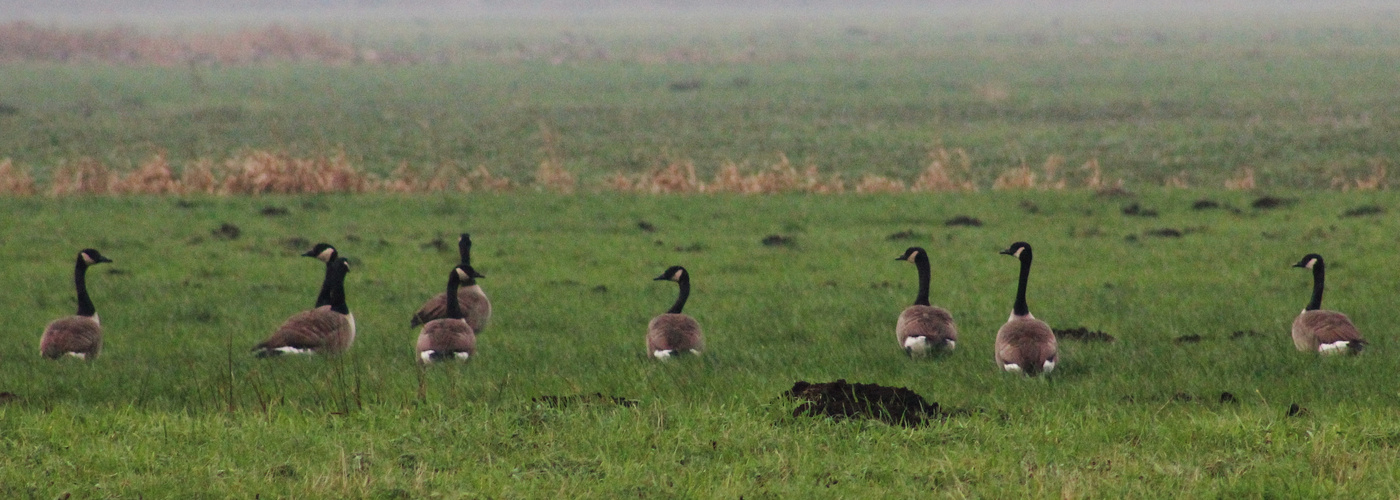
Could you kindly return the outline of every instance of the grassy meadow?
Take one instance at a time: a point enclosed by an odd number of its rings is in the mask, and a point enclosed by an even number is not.
[[[309,25],[350,46],[343,62],[279,58],[158,64],[137,52],[209,27],[148,25],[72,37],[134,46],[103,59],[28,57],[6,45],[15,31],[71,40],[35,27],[0,25],[0,416],[0,497],[331,498],[1251,497],[1400,497],[1400,360],[1392,343],[1399,200],[1385,174],[1400,153],[1400,24],[1392,6],[1360,2],[1351,7],[1185,10],[1080,5],[1042,11],[940,7],[931,11],[710,13],[673,17],[639,13],[323,21]],[[495,309],[472,362],[419,369],[409,315],[444,286],[463,231],[475,239],[474,263]],[[337,159],[304,164],[352,172],[365,193],[217,196],[218,190],[109,188],[116,176],[139,187],[152,157],[163,157],[183,183],[201,166],[245,158]],[[292,314],[312,306],[324,266],[297,255],[324,240],[352,261],[346,292],[360,335],[346,356],[256,360],[247,351]],[[1011,310],[1019,264],[997,252],[1020,239],[1035,245],[1029,307],[1052,326],[1106,331],[1116,342],[1061,341],[1063,360],[1048,380],[1003,375],[992,362],[993,336]],[[837,380],[908,387],[957,415],[918,428],[792,416],[796,403],[780,396],[796,382]],[[1348,313],[1372,344],[1358,357],[1323,358],[1294,351],[1287,329],[1311,292],[1311,273],[1288,267],[1312,251],[1328,259],[1326,306]],[[927,248],[933,263],[933,302],[952,311],[962,332],[956,352],[938,359],[910,360],[894,342],[893,324],[917,292],[915,268],[894,258],[914,244]],[[92,363],[40,359],[37,342],[46,322],[73,312],[72,259],[89,246],[116,261],[92,268],[87,279],[106,333],[103,354]],[[675,300],[676,284],[650,280],[673,263],[690,269],[695,286],[686,310],[704,326],[708,353],[658,363],[644,354],[645,324]],[[733,166],[746,177],[814,166],[829,195],[797,178],[768,196],[738,189],[647,196],[616,188],[616,176],[682,184],[664,168],[690,162],[702,184]],[[472,185],[395,194],[387,187],[399,172],[471,172],[480,166],[494,176]],[[554,407],[535,398],[595,393],[634,400],[631,407],[596,401]],[[910,192],[938,155],[952,180],[925,192]],[[902,184],[888,193],[858,192],[869,178]],[[998,180],[1024,164],[1020,183]],[[981,225],[947,225],[961,215]]]
[[[1197,496],[1392,496],[1397,490],[1396,357],[1388,355],[1394,278],[1385,270],[1398,227],[1391,217],[1341,217],[1349,207],[1396,205],[1391,194],[1286,193],[1294,204],[1271,210],[1250,208],[1254,194],[1160,190],[1126,199],[1075,192],[978,193],[961,195],[714,197],[503,195],[421,197],[104,198],[0,201],[12,218],[0,247],[7,265],[0,389],[18,396],[0,407],[0,482],[6,496],[290,496],[646,496],[1151,496],[1168,492]],[[450,246],[453,228],[470,229],[496,314],[480,338],[479,358],[462,366],[415,367],[408,315],[441,286],[456,256]],[[361,332],[353,351],[340,358],[253,359],[246,351],[292,313],[311,306],[323,266],[296,254],[319,240],[335,242],[354,263],[346,291]],[[997,252],[1016,239],[1037,245],[1029,298],[1032,311],[1058,328],[1083,326],[1115,335],[1117,343],[1063,343],[1064,361],[1049,381],[1000,374],[991,360],[991,340],[1013,301],[1017,263]],[[795,382],[838,379],[909,387],[932,401],[973,412],[919,429],[791,416],[792,403],[778,396]],[[1322,359],[1294,352],[1286,331],[1311,290],[1310,273],[1288,267],[1311,250],[1329,257],[1329,306],[1349,313],[1374,344],[1360,357]],[[89,282],[107,334],[105,351],[94,364],[37,357],[37,337],[46,321],[72,311],[70,250],[91,244],[117,262],[92,269]],[[911,244],[928,247],[934,264],[934,302],[953,310],[963,334],[956,352],[939,360],[909,360],[893,342],[893,321],[917,289],[913,265],[892,260]],[[659,364],[643,357],[644,324],[674,299],[675,284],[649,280],[671,263],[689,266],[696,285],[687,311],[705,326],[710,351],[699,358]],[[598,404],[548,408],[531,398],[595,392],[635,399],[635,408]],[[980,219],[982,227],[943,226],[958,214]],[[1238,209],[1192,210],[1199,197]],[[792,237],[791,246],[765,246],[760,241],[773,234]],[[225,223],[240,228],[236,240],[212,236]],[[1132,202],[1159,216],[1123,216]],[[1182,237],[1148,236],[1163,228],[1179,229]],[[288,209],[286,216],[262,215],[268,206]],[[1295,402],[1307,413],[1286,416]],[[1226,390],[1239,402],[1218,403]]]

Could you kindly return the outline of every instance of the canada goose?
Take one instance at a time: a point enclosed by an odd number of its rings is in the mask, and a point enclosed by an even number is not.
[[[100,319],[90,298],[85,283],[85,275],[88,267],[100,263],[109,263],[113,261],[103,256],[96,249],[84,249],[78,253],[75,266],[74,277],[78,306],[76,315],[57,319],[47,325],[42,335],[40,349],[43,356],[50,359],[57,359],[65,355],[70,355],[90,361],[97,357],[102,346]]]
[[[416,347],[421,363],[429,363],[446,359],[456,359],[465,361],[475,354],[475,346],[476,342],[474,330],[463,317],[460,305],[457,301],[445,301],[446,317],[431,320],[424,325],[417,339]],[[471,279],[471,270],[469,266],[459,265],[453,269],[448,278],[446,296],[455,296],[462,281]]]
[[[998,331],[995,342],[995,358],[1005,371],[1034,375],[1038,373],[1051,373],[1057,361],[1057,341],[1051,328],[1044,322],[1035,318],[1030,312],[1026,300],[1026,289],[1033,256],[1031,246],[1024,242],[1017,242],[999,253],[1017,257],[1021,263],[1017,296],[1010,319]]]
[[[355,339],[355,321],[347,306],[344,285],[345,276],[349,271],[348,261],[343,258],[338,258],[327,266],[322,289],[328,299],[326,304],[294,315],[285,322],[266,340],[256,345],[252,350],[260,357],[276,356],[282,354],[340,353],[348,349]]]
[[[679,285],[679,296],[667,313],[656,316],[649,323],[646,338],[648,354],[663,360],[674,355],[688,353],[698,355],[704,348],[703,334],[697,321],[691,317],[682,313],[690,291],[689,275],[685,268],[673,265],[653,280],[676,281]]]
[[[475,280],[486,277],[472,268],[470,254],[472,242],[468,233],[462,233],[458,240],[460,264],[467,269],[468,275],[457,293],[458,302],[465,319],[475,332],[480,333],[486,326],[492,311],[490,301]],[[446,317],[446,293],[433,296],[415,313],[411,320],[411,327],[416,327],[435,319]]]
[[[956,326],[950,313],[945,309],[931,306],[929,301],[930,283],[930,262],[926,251],[920,247],[910,247],[897,260],[913,262],[917,267],[919,282],[919,290],[913,305],[906,308],[899,316],[895,331],[899,345],[910,355],[923,355],[938,349],[950,351],[955,348],[957,336]]]
[[[1309,268],[1313,271],[1314,283],[1311,299],[1305,308],[1292,323],[1291,335],[1296,348],[1300,351],[1315,352],[1326,354],[1348,353],[1353,354],[1359,353],[1367,344],[1349,318],[1344,313],[1320,309],[1324,287],[1325,275],[1325,262],[1319,254],[1308,254],[1292,267]]]

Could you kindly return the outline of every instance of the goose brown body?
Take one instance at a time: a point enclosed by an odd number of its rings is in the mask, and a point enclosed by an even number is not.
[[[688,353],[698,353],[704,350],[703,334],[697,321],[688,315],[677,313],[665,313],[655,317],[649,322],[646,338],[648,352],[655,356],[659,352],[665,352],[673,354]]]
[[[76,314],[58,319],[49,323],[41,336],[40,345],[41,356],[51,359],[58,359],[68,354],[90,361],[94,360],[100,353],[102,346],[102,329],[99,318],[87,290],[85,279],[87,268],[98,263],[113,262],[94,249],[85,249],[79,252],[74,269],[74,283],[78,306]]]
[[[1057,355],[1057,341],[1051,328],[1044,322],[1029,315],[1022,317],[1013,317],[999,329],[995,341],[995,359],[1003,369],[1020,372],[1027,375],[1035,375],[1053,368]],[[1011,370],[1009,366],[1015,366],[1017,370]]]
[[[94,360],[100,352],[102,345],[102,331],[98,316],[70,316],[55,320],[47,325],[41,339],[41,354],[48,359],[57,359],[65,355],[75,355],[87,360]]]
[[[478,332],[485,328],[491,316],[492,308],[489,300],[479,285],[460,287],[457,293],[459,307],[461,308],[465,321],[470,325],[474,332]],[[412,317],[411,326],[417,326],[425,324],[436,319],[445,318],[447,307],[446,293],[440,293],[427,301]]]

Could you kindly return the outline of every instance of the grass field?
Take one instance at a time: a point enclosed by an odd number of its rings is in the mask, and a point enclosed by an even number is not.
[[[1399,357],[1392,355],[1398,199],[1385,179],[1400,137],[1400,19],[1391,5],[1360,2],[1336,8],[1297,2],[1269,9],[1218,7],[1203,11],[1078,4],[1058,10],[843,11],[826,17],[777,13],[659,18],[648,12],[587,16],[530,15],[375,23],[373,17],[310,24],[339,41],[418,57],[416,64],[331,64],[302,60],[162,65],[116,57],[105,61],[15,60],[0,31],[0,158],[34,178],[38,195],[22,195],[0,176],[0,498],[301,497],[339,498],[1242,497],[1400,497]],[[232,158],[331,158],[381,179],[400,169],[485,168],[517,186],[460,193],[267,196],[87,196],[81,188],[43,197],[72,165],[105,165],[125,176],[158,154],[179,171]],[[444,285],[462,231],[474,235],[475,263],[496,311],[471,363],[419,369],[409,315]],[[324,267],[298,255],[318,241],[333,242],[352,263],[346,291],[361,334],[346,356],[257,360],[247,350],[313,301]],[[992,360],[993,336],[1012,308],[1018,264],[997,252],[1018,239],[1035,244],[1030,310],[1057,328],[1085,327],[1114,335],[1116,343],[1062,341],[1063,360],[1049,380],[1000,374]],[[729,163],[760,174],[784,158],[847,182],[841,195],[775,194],[634,195],[608,187],[618,173],[635,176],[691,161],[704,183]],[[797,403],[780,396],[796,382],[837,380],[907,387],[957,414],[921,428],[792,416]],[[1361,357],[1322,358],[1294,351],[1287,329],[1312,290],[1310,273],[1288,267],[1309,251],[1328,258],[1327,307],[1348,313],[1372,344]],[[934,265],[932,301],[953,311],[962,334],[956,353],[937,359],[909,360],[894,342],[894,323],[917,289],[914,266],[893,259],[913,244],[927,247]],[[37,342],[46,322],[73,312],[72,262],[88,246],[116,261],[92,269],[88,281],[106,333],[104,354],[93,363],[41,360]],[[673,263],[690,269],[695,287],[686,311],[704,326],[709,351],[698,358],[656,362],[643,353],[645,325],[674,301],[676,285],[650,279]],[[973,190],[868,195],[851,187],[867,175],[912,183],[935,151],[966,152]],[[1048,162],[1069,188],[993,189],[998,178],[1024,163],[1042,175]],[[535,398],[594,394],[634,399],[632,407],[597,401],[554,407]],[[138,26],[116,34],[139,42],[143,33],[200,33],[201,26]],[[535,178],[543,164],[562,168],[574,195]],[[1093,189],[1081,164],[1101,164],[1105,188],[1121,178],[1127,190]],[[981,226],[945,225],[963,215]]]
[[[0,242],[7,266],[0,389],[19,397],[0,406],[0,485],[5,496],[231,496],[504,497],[568,495],[598,497],[924,496],[1394,496],[1397,491],[1396,357],[1388,355],[1394,277],[1387,270],[1398,227],[1391,216],[1342,217],[1349,208],[1396,205],[1391,193],[1274,193],[1295,203],[1271,210],[1251,208],[1253,193],[1175,190],[1112,199],[1079,192],[973,193],[964,195],[705,197],[580,196],[155,198],[7,199],[0,206],[11,217]],[[455,257],[449,242],[459,230],[471,230],[484,285],[498,311],[480,339],[479,358],[464,366],[415,367],[408,315],[441,284]],[[254,360],[245,350],[313,299],[322,265],[294,255],[320,240],[336,243],[353,262],[347,293],[361,333],[353,351],[341,358]],[[1064,362],[1048,382],[1000,374],[991,361],[991,340],[1014,298],[1016,262],[995,253],[1016,239],[1037,245],[1029,299],[1033,313],[1057,327],[1085,326],[1117,336],[1117,343],[1064,343]],[[945,406],[974,412],[917,429],[789,416],[794,404],[778,397],[797,380],[839,379],[908,387]],[[45,361],[35,354],[44,323],[71,311],[71,252],[91,244],[117,262],[93,270],[89,282],[107,334],[107,349],[95,363]],[[1329,258],[1328,306],[1347,312],[1374,344],[1360,357],[1322,359],[1293,351],[1286,329],[1311,290],[1310,275],[1288,266],[1312,250]],[[916,290],[913,267],[892,259],[915,243],[929,248],[934,264],[934,302],[953,310],[964,334],[956,352],[940,360],[911,361],[894,345],[892,324]],[[700,358],[661,364],[644,358],[642,337],[647,320],[672,302],[676,286],[649,280],[670,263],[689,266],[696,285],[688,311],[705,327],[711,350]],[[636,399],[639,406],[583,405],[548,409],[531,398],[594,392]],[[981,219],[982,227],[944,227],[957,214]],[[774,234],[792,237],[791,246],[766,247],[759,241]],[[226,222],[241,229],[236,240],[212,236]],[[1134,202],[1158,217],[1126,216],[1121,210]],[[1193,211],[1202,197],[1228,208]],[[1147,235],[1162,228],[1179,229],[1180,238]],[[287,208],[287,216],[261,215],[268,206]],[[1285,416],[1293,402],[1308,410],[1303,416]],[[1201,335],[1200,343],[1175,343],[1183,335]],[[1239,403],[1217,403],[1225,390]]]

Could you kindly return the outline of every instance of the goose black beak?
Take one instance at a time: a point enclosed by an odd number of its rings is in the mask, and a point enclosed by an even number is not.
[[[1005,255],[1014,255],[1014,252],[1010,249],[1004,249],[1006,250],[1002,250],[998,253]]]
[[[1301,268],[1307,267],[1301,262],[1291,265],[1293,266],[1290,267]]]
[[[114,262],[110,259],[104,256],[102,256],[95,260],[95,262],[100,263],[111,263]]]
[[[669,280],[669,276],[668,276],[664,274],[653,279],[653,281],[665,281]]]

